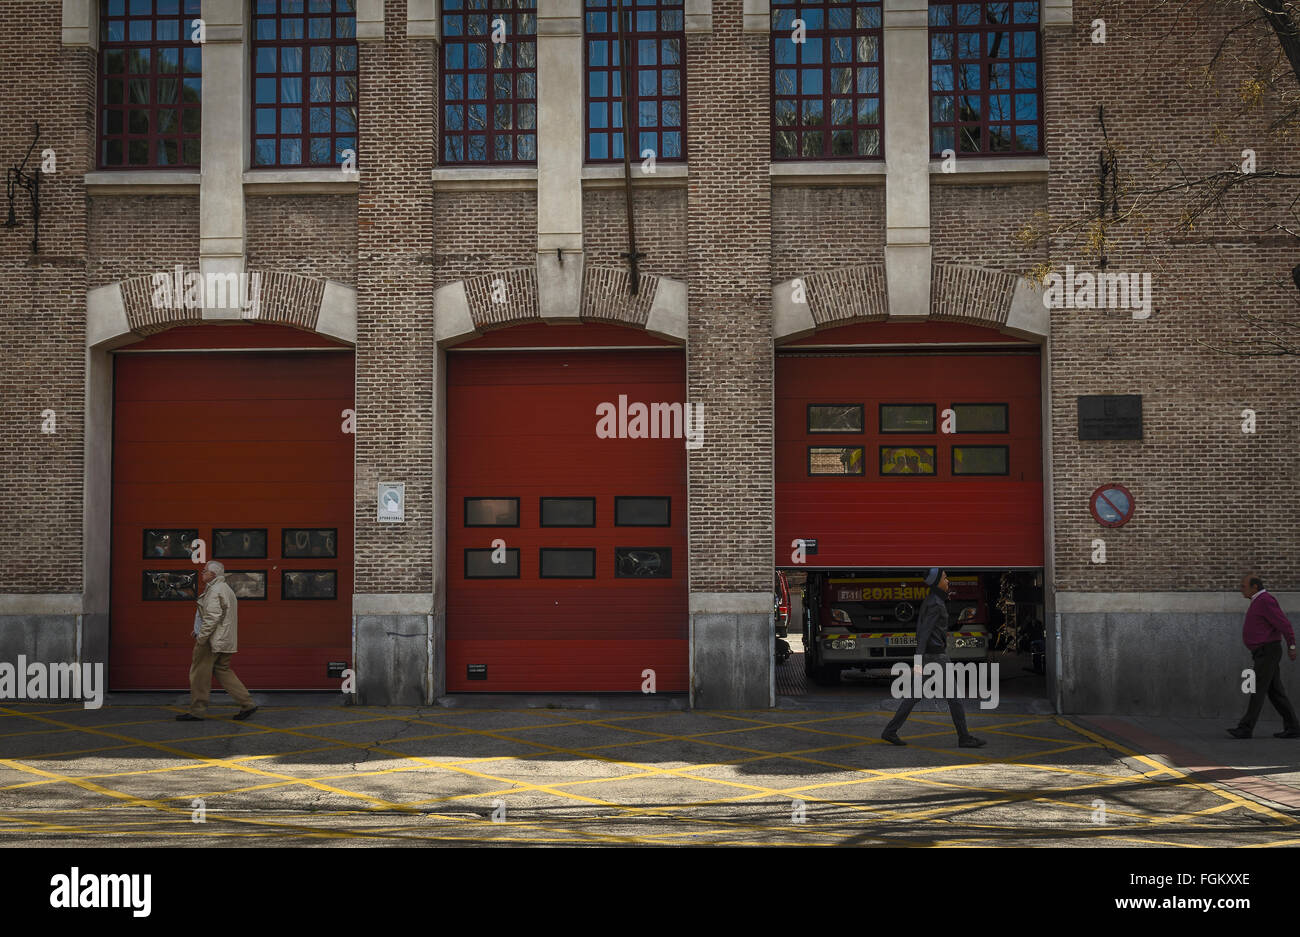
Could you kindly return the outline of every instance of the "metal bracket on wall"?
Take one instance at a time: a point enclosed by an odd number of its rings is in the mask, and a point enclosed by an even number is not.
[[[33,141],[19,166],[8,168],[6,172],[6,194],[8,202],[8,211],[6,220],[1,226],[10,229],[20,226],[14,207],[17,188],[25,189],[29,193],[33,226],[32,253],[39,254],[40,180],[42,171],[39,167],[29,174],[26,170],[27,162],[38,144],[40,132],[39,123],[33,123]]]
[[[1119,213],[1118,198],[1118,159],[1115,149],[1109,142],[1104,120],[1104,105],[1098,105],[1098,117],[1103,137],[1103,146],[1099,153],[1098,182],[1098,215],[1101,237],[1098,266],[1104,269],[1108,264],[1105,235],[1108,209],[1111,221],[1117,221]]]
[[[633,134],[628,103],[631,92],[628,74],[628,44],[624,29],[624,11],[623,0],[618,0],[618,35],[620,66],[620,100],[624,132],[624,161],[625,199],[628,239],[628,251],[619,255],[628,260],[630,293],[635,296],[639,294],[639,269],[638,262],[644,255],[636,250],[630,155],[633,143]]]

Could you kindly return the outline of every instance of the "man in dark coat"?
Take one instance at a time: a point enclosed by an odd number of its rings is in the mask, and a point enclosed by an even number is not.
[[[925,576],[925,584],[930,587],[930,592],[921,604],[917,624],[917,652],[921,654],[924,664],[937,663],[946,670],[949,659],[947,655],[948,616],[947,603],[949,582],[945,572],[932,567]],[[963,704],[959,698],[946,698],[959,740],[959,747],[970,748],[982,747],[987,743],[969,734]],[[895,745],[906,745],[897,733],[917,703],[917,698],[910,696],[901,701],[899,708],[881,735],[883,739]]]

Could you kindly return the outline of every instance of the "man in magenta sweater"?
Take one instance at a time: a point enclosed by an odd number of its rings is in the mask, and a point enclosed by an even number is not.
[[[1238,726],[1228,729],[1229,734],[1238,739],[1251,738],[1263,704],[1263,692],[1267,692],[1269,700],[1282,716],[1284,723],[1283,732],[1273,734],[1279,738],[1300,738],[1300,723],[1286,693],[1280,669],[1281,649],[1278,639],[1285,639],[1291,661],[1297,658],[1295,634],[1291,624],[1281,609],[1277,600],[1263,588],[1262,580],[1254,573],[1242,578],[1242,595],[1251,600],[1243,625],[1243,641],[1252,654],[1256,684],[1247,709]]]

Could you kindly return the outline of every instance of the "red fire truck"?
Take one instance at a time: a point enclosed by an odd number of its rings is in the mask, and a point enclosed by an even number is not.
[[[929,590],[919,576],[886,572],[810,571],[804,593],[804,617],[803,626],[805,674],[819,685],[836,685],[845,669],[887,669],[898,661],[910,662],[917,651],[916,624],[918,609]],[[980,576],[950,573],[948,655],[955,661],[986,662],[989,649],[988,610]]]

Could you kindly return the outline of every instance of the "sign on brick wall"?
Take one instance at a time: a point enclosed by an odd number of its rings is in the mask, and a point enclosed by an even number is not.
[[[1141,440],[1143,436],[1142,411],[1142,395],[1096,395],[1078,397],[1078,440]]]

